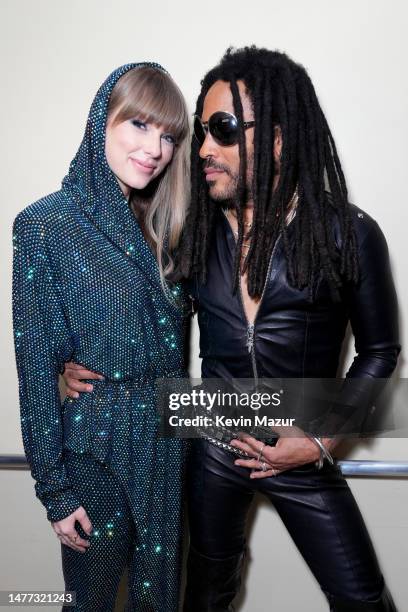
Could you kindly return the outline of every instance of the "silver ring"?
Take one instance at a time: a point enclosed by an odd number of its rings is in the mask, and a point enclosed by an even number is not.
[[[273,476],[275,477],[277,474],[277,472],[275,468],[271,467],[272,475]]]
[[[261,468],[262,472],[266,472],[267,470],[267,466],[265,461],[262,461],[261,466]]]
[[[263,451],[264,448],[266,444],[264,443],[263,443],[260,450],[258,455],[257,457],[257,461],[260,461],[262,457]]]

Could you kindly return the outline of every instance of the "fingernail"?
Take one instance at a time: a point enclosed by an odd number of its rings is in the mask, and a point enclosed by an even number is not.
[[[99,380],[105,380],[105,377],[101,375],[99,376]]]
[[[75,392],[74,394],[74,398],[77,399],[79,398],[79,393]]]
[[[89,392],[93,391],[93,385],[87,385],[86,391],[87,390]]]

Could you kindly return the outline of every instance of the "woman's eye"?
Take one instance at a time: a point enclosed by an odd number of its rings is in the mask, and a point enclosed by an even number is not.
[[[175,137],[170,134],[163,134],[163,139],[164,139],[170,144],[175,145],[176,143]]]
[[[136,119],[132,119],[131,121],[132,125],[141,129],[145,129],[146,128],[146,124],[141,121],[140,121]]]

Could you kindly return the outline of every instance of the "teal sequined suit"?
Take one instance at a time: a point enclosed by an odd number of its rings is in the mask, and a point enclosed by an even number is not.
[[[183,315],[181,305],[172,304],[163,293],[156,261],[106,161],[104,150],[107,109],[110,93],[117,80],[137,64],[128,64],[114,71],[100,88],[92,104],[83,140],[60,190],[30,205],[17,216],[14,226],[14,260],[13,293],[15,345],[18,370],[23,441],[38,496],[45,507],[49,521],[59,521],[83,504],[93,524],[90,549],[83,554],[63,546],[64,571],[71,587],[76,584],[78,602],[76,610],[111,610],[113,605],[107,594],[106,579],[110,576],[114,589],[121,571],[114,559],[126,557],[132,570],[130,578],[130,609],[140,612],[164,612],[177,610],[179,583],[179,561],[184,444],[181,440],[157,439],[155,378],[185,376],[183,361]],[[72,360],[104,375],[105,380],[95,382],[93,393],[84,393],[76,400],[60,401],[58,381],[64,362]],[[181,303],[182,291],[177,285],[172,289],[175,299]],[[110,517],[108,499],[115,495],[119,504],[112,503]]]

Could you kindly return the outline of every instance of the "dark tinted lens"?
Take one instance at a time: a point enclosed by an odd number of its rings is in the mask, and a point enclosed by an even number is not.
[[[202,145],[205,139],[206,135],[205,129],[204,128],[198,116],[195,116],[193,126],[194,134],[200,146]]]
[[[209,118],[209,129],[212,136],[223,145],[229,145],[236,144],[238,137],[238,126],[236,117],[226,112],[216,112]]]

